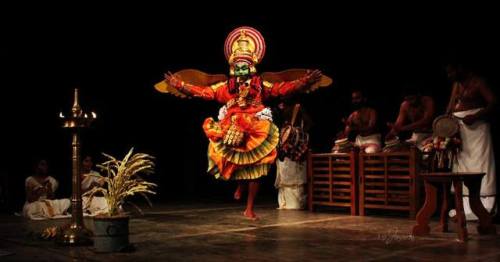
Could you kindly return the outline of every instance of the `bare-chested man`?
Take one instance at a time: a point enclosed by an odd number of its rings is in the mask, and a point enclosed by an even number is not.
[[[496,104],[496,97],[483,79],[460,65],[448,65],[446,69],[449,78],[453,83],[453,87],[451,96],[446,113],[453,115],[459,122],[462,145],[462,150],[457,157],[457,161],[453,166],[453,172],[484,172],[487,174],[483,178],[480,192],[481,196],[481,200],[486,209],[492,212],[495,208],[496,186],[495,161],[489,123],[486,120]],[[467,220],[473,220],[477,219],[470,209],[468,198],[468,190],[464,186],[464,209]]]
[[[377,118],[377,114],[376,110],[366,105],[367,99],[361,91],[357,90],[352,92],[352,104],[355,110],[350,115],[347,120],[344,121],[345,127],[342,137],[344,138],[348,137],[352,133],[356,134],[355,146],[356,146],[366,153],[375,153],[381,151],[381,136],[376,130]]]
[[[432,136],[432,124],[435,113],[435,108],[434,99],[429,96],[422,96],[418,90],[410,87],[404,96],[404,100],[401,105],[398,116],[395,123],[387,123],[390,130],[385,139],[389,140],[397,136],[401,132],[412,132],[411,138],[406,141],[416,145],[421,150],[425,140]]]

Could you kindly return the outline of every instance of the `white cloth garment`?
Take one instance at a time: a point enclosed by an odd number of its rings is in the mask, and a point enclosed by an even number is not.
[[[406,140],[406,142],[414,144],[419,150],[422,150],[425,144],[424,143],[426,140],[432,136],[432,133],[425,133],[413,132],[411,137],[410,138]]]
[[[490,213],[494,207],[496,192],[496,179],[495,160],[490,129],[490,125],[484,121],[477,121],[471,126],[464,124],[462,120],[458,120],[460,128],[460,134],[462,141],[462,151],[458,154],[457,159],[453,166],[453,172],[482,172],[486,173],[482,180],[480,192],[482,203]],[[464,211],[467,219],[472,220],[477,219],[470,208],[468,201],[468,189],[464,186],[463,190],[464,200]],[[459,119],[476,113],[482,109],[481,108],[464,111],[454,112],[453,115]]]
[[[364,148],[364,152],[367,153],[376,153],[380,151],[382,147],[381,146],[381,135],[379,134],[371,134],[373,135],[364,136],[358,135],[356,136],[355,145],[357,147]]]
[[[45,200],[40,200],[29,203],[30,202],[26,202],[23,208],[23,214],[24,216],[33,220],[37,220],[52,219],[69,217],[72,215],[64,213],[67,211],[71,204],[69,199],[57,199],[53,200],[43,199]]]
[[[61,199],[51,200],[47,199],[47,195],[45,194],[40,196],[38,200],[30,203],[26,201],[23,207],[23,215],[28,218],[35,220],[51,219],[58,218],[66,217],[70,216],[66,212],[71,204],[69,199]],[[48,175],[41,183],[31,176],[25,180],[25,186],[26,190],[33,190],[38,187],[42,187],[44,183],[50,182],[53,193],[58,189],[58,183],[56,179]]]
[[[105,198],[106,197],[100,197],[94,196],[96,197],[93,197],[91,202],[89,204],[89,197],[82,197],[82,205],[84,210],[84,216],[94,216],[102,214],[106,214],[108,211],[108,204]]]
[[[97,171],[91,170],[90,172],[86,174],[82,174],[83,178],[81,182],[81,188],[83,192],[87,191],[92,188],[95,184],[99,184],[100,182],[101,176]]]
[[[278,199],[279,209],[302,209],[305,207],[306,199],[306,195],[304,190],[304,186],[307,181],[307,168],[306,161],[300,162],[296,162],[286,157],[283,161],[277,160],[277,174],[275,182],[275,187],[278,188]]]
[[[51,185],[52,192],[55,192],[58,188],[59,183],[58,182],[54,177],[50,176],[45,177],[43,180],[39,182],[35,177],[31,176],[25,180],[25,188],[28,189],[35,189],[38,187],[43,187],[45,183],[50,183]],[[39,200],[44,200],[48,197],[46,196],[48,195],[44,194],[40,196]]]
[[[108,212],[108,205],[106,199],[103,197],[98,196],[94,196],[89,204],[90,197],[82,197],[82,203],[84,215],[89,216],[93,216],[106,213]],[[84,177],[81,183],[82,191],[84,192],[89,190],[97,184],[101,184],[101,175],[96,171],[92,170],[87,174],[83,174]]]

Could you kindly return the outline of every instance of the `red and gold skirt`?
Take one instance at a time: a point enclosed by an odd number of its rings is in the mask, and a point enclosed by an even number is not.
[[[239,113],[226,118],[219,122],[214,121],[212,118],[207,118],[203,124],[203,128],[209,140],[208,155],[208,172],[218,178],[226,180],[244,180],[257,179],[267,174],[277,155],[276,148],[279,142],[279,130],[271,121],[258,118],[253,114]],[[227,136],[229,130],[238,129],[243,135],[241,142],[236,145],[228,142]]]

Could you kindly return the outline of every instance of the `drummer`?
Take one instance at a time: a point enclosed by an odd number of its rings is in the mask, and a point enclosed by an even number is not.
[[[368,105],[366,95],[360,90],[354,90],[351,95],[352,101],[352,105],[354,110],[350,115],[346,121],[344,121],[345,125],[344,131],[338,139],[344,139],[349,137],[352,133],[356,134],[356,139],[354,145],[359,148],[361,152],[370,153],[376,153],[381,151],[381,135],[377,131],[377,111]]]
[[[435,108],[434,99],[431,97],[422,95],[417,85],[408,85],[404,88],[403,95],[404,99],[400,106],[398,117],[394,123],[386,123],[390,130],[385,139],[387,141],[393,140],[395,138],[402,132],[411,132],[411,137],[406,141],[414,145],[422,151],[425,140],[432,136],[432,124],[435,114]]]
[[[457,160],[453,167],[453,172],[482,172],[486,173],[482,180],[480,193],[482,203],[487,210],[493,213],[496,209],[496,186],[495,163],[490,126],[487,120],[490,117],[496,103],[496,98],[492,91],[483,78],[480,77],[462,65],[456,64],[451,64],[446,67],[448,77],[452,84],[452,91],[447,110],[447,114],[451,114],[459,120],[460,134],[462,141],[462,151],[457,155]],[[464,197],[464,210],[467,220],[477,220],[477,217],[471,211],[468,199],[468,190],[464,187],[463,193]]]

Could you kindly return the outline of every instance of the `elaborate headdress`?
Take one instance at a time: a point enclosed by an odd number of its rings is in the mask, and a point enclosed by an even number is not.
[[[230,65],[230,74],[233,74],[234,67],[232,66],[237,62],[244,61],[250,65],[250,69],[252,73],[256,73],[255,66],[256,64],[260,63],[260,62],[264,56],[266,47],[264,39],[259,31],[251,27],[245,26],[234,29],[226,38],[224,51],[227,60]]]

